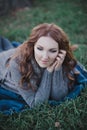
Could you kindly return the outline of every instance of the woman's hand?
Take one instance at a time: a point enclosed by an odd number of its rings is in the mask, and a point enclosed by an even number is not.
[[[55,62],[48,67],[47,66],[47,70],[50,72],[53,72],[55,70],[59,70],[64,60],[66,55],[66,51],[64,50],[60,50],[60,51],[57,56]]]

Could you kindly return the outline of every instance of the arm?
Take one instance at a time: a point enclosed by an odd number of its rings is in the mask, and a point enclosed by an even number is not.
[[[32,107],[39,103],[41,103],[49,99],[51,86],[51,75],[53,74],[50,73],[46,70],[45,70],[40,84],[37,91],[35,92],[30,89],[28,90],[20,89],[22,88],[18,87],[18,91],[19,91],[21,95],[29,106]]]
[[[51,91],[51,96],[50,94],[51,98],[51,99],[55,100],[59,100],[65,96],[68,92],[67,82],[67,78],[65,77],[64,76],[62,70],[62,65],[66,55],[66,51],[64,50],[60,50],[56,58],[54,63],[52,65],[47,68],[49,72],[53,72],[52,86]]]
[[[50,93],[51,85],[51,81],[52,73],[51,73],[46,70],[44,71],[40,85],[38,86],[38,90],[35,92],[31,90],[32,89],[26,90],[22,89],[19,85],[19,83],[21,76],[18,70],[18,68],[17,64],[13,61],[12,65],[13,63],[11,70],[12,78],[16,84],[16,86],[19,86],[17,88],[19,92],[19,93],[24,99],[29,106],[32,107],[39,103],[44,102],[46,100],[48,100]],[[14,64],[14,68],[13,66]]]
[[[63,75],[62,68],[62,66],[59,70],[55,71],[54,70],[52,83],[51,94],[51,98],[55,100],[60,100],[65,96],[68,94],[68,82],[67,78]]]

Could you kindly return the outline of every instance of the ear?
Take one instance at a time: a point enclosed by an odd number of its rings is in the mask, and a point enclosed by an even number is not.
[[[79,46],[76,44],[72,45],[71,46],[71,50],[73,51],[77,50]]]

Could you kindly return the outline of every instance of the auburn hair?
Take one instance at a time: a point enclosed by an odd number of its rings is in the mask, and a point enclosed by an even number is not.
[[[28,84],[27,88],[31,88],[34,89],[34,88],[31,84],[29,80],[30,80],[30,78],[34,76],[34,71],[32,67],[31,60],[33,57],[34,59],[34,46],[38,39],[43,36],[48,36],[52,38],[58,43],[59,47],[59,49],[65,50],[66,51],[66,55],[65,59],[63,63],[63,68],[70,82],[69,81],[69,86],[73,86],[70,84],[74,83],[75,79],[75,77],[74,77],[69,73],[72,71],[76,64],[76,60],[73,55],[70,43],[68,38],[65,32],[58,26],[53,23],[50,24],[46,23],[42,23],[44,24],[40,24],[33,28],[33,30],[31,32],[29,39],[22,44],[19,48],[20,49],[19,54],[21,58],[20,62],[19,63],[19,68],[22,75],[21,82],[21,84],[25,83],[26,81]],[[50,44],[49,42],[48,44]]]

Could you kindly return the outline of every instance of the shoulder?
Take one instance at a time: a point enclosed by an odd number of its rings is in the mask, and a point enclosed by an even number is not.
[[[21,74],[19,69],[19,65],[17,61],[17,58],[13,58],[9,61],[8,66],[8,72],[12,73],[11,74],[12,80],[18,83],[21,77]]]
[[[16,50],[16,48],[12,48],[14,49],[11,49],[4,51],[0,53],[0,60],[1,58],[4,59],[5,58],[6,59],[10,56],[14,54]]]
[[[6,65],[6,64],[11,56],[12,55],[15,53],[15,49],[9,49],[11,50],[1,52],[0,55],[0,68],[1,66],[4,70],[4,68]]]

